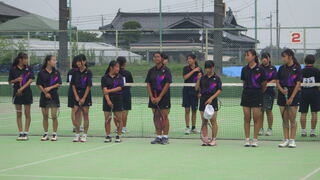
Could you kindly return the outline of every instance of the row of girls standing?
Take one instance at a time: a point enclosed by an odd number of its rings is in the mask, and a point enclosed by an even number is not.
[[[272,112],[272,107],[275,95],[273,87],[267,87],[267,83],[275,83],[278,90],[278,94],[277,103],[280,108],[280,113],[282,114],[283,126],[283,131],[284,141],[278,145],[281,147],[289,147],[293,148],[296,147],[295,139],[296,133],[296,115],[300,101],[300,88],[302,76],[301,73],[301,68],[294,55],[294,52],[290,49],[283,51],[281,55],[284,63],[277,73],[274,66],[271,65],[270,60],[270,54],[262,54],[262,66],[259,65],[258,57],[256,51],[252,49],[246,51],[245,58],[248,64],[247,66],[243,67],[241,74],[241,80],[243,80],[243,90],[241,100],[241,105],[243,108],[244,118],[245,142],[244,147],[258,147],[258,136],[261,126],[264,110],[267,114],[268,122],[268,128],[267,135],[271,135],[272,131],[272,123],[273,119]],[[250,141],[250,122],[253,118],[254,124],[253,139]],[[286,114],[287,108],[288,106],[290,110]]]
[[[15,105],[17,117],[17,125],[19,130],[19,134],[17,140],[28,140],[28,136],[31,119],[31,112],[30,114],[31,105],[33,102],[33,95],[30,86],[34,78],[34,74],[32,68],[28,64],[28,55],[24,53],[19,53],[15,59],[10,69],[9,76],[8,80],[10,84],[13,84],[13,104]],[[51,140],[56,141],[58,137],[57,136],[58,123],[57,116],[57,111],[60,106],[60,102],[58,93],[58,89],[61,84],[61,77],[59,71],[55,69],[57,61],[55,56],[49,55],[45,57],[45,59],[40,71],[38,74],[36,84],[41,92],[39,106],[41,110],[43,117],[43,126],[44,134],[40,140],[49,140],[48,132],[49,122],[48,123],[49,116],[49,112],[51,115],[53,130]],[[25,127],[23,131],[22,118],[23,106],[26,118]]]

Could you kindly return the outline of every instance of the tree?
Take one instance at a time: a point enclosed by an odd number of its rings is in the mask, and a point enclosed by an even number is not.
[[[132,31],[124,31],[120,33],[119,38],[119,39],[122,43],[124,48],[128,49],[130,48],[130,44],[134,43],[139,42],[139,41],[141,37],[141,32],[137,31],[137,29],[140,29],[142,27],[140,23],[136,21],[127,21],[129,22],[125,22],[122,26],[122,29],[125,30],[134,30]]]

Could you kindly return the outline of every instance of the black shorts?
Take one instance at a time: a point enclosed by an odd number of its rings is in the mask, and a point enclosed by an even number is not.
[[[44,108],[56,107],[60,107],[60,103],[59,96],[57,92],[58,91],[54,91],[56,92],[50,93],[52,98],[51,99],[47,99],[44,94],[45,93],[41,93],[40,98],[40,100],[39,107]]]
[[[284,95],[279,91],[278,90],[278,95],[277,104],[280,106],[286,106],[286,99],[285,95]],[[289,106],[298,106],[300,105],[300,101],[301,95],[300,90],[296,95],[291,105]],[[294,89],[294,87],[289,87],[288,90],[288,98],[290,97]]]
[[[132,99],[130,91],[128,92],[129,91],[124,91],[123,94],[123,110],[131,110],[132,108]]]
[[[299,112],[303,113],[307,113],[309,110],[309,105],[311,109],[311,112],[316,112],[320,111],[320,104],[319,99],[320,93],[318,89],[319,88],[311,88],[307,89],[302,89],[301,94],[301,100],[299,110]]]
[[[263,103],[262,108],[265,112],[267,110],[271,110],[273,109],[274,99],[275,98],[273,94],[265,93],[263,95]]]
[[[257,89],[251,88],[253,89],[243,89],[241,100],[241,101],[240,105],[246,107],[262,107],[263,103],[263,94],[261,89]]]
[[[113,95],[109,97],[111,98],[110,99],[113,105],[113,108],[112,108],[108,105],[106,100],[105,99],[104,97],[103,100],[103,111],[108,112],[116,112],[123,111],[123,96],[121,95]]]
[[[192,110],[197,110],[198,108],[199,100],[198,96],[198,92],[195,91],[193,87],[189,88],[190,87],[184,87],[183,90],[183,96],[182,103],[182,107],[189,108],[191,107]]]
[[[86,99],[83,105],[81,106],[92,106],[92,104],[91,91],[90,91],[87,97],[86,98]],[[78,90],[77,92],[80,99],[84,96],[85,92],[84,90]],[[79,103],[75,100],[77,99],[73,98],[73,105],[75,106],[79,106]]]
[[[211,96],[202,95],[200,98],[199,112],[200,111],[204,111],[205,109],[205,105],[206,107],[205,103]],[[211,104],[213,107],[215,111],[216,111],[220,110],[218,108],[218,101],[216,97],[212,102]]]
[[[74,103],[75,99],[74,101],[74,96],[72,88],[72,86],[69,86],[68,93],[68,107],[73,108],[74,107]]]
[[[165,96],[163,96],[163,97],[158,104],[158,105],[160,109],[170,109],[171,107],[170,96],[171,95],[167,92]],[[157,105],[153,104],[150,99],[149,97],[149,100],[148,107],[154,109],[158,108],[157,107]]]
[[[33,97],[32,92],[30,88],[25,88],[27,89],[23,89],[25,90],[23,91],[21,96],[16,96],[17,89],[14,89],[13,96],[13,104],[18,105],[28,105],[33,103]]]

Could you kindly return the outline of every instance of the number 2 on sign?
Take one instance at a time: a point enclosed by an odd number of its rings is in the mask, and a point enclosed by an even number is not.
[[[295,43],[300,43],[301,41],[301,34],[299,33],[292,33],[291,37],[292,35],[292,42]]]

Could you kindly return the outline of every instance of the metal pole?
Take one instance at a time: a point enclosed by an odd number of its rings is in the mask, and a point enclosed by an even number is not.
[[[30,50],[30,32],[27,33],[28,43],[28,53],[27,51],[29,58],[28,65],[30,66],[31,61],[30,63],[31,60],[30,57],[31,57]]]
[[[303,30],[304,34],[304,38],[303,36],[304,40],[303,39],[304,43],[303,41],[304,44],[304,56],[305,58],[307,53],[306,50],[306,38],[307,36],[306,29],[305,26]]]
[[[118,30],[116,30],[116,57],[118,57]]]
[[[208,60],[208,29],[206,29],[205,32],[206,38],[205,36],[206,40],[205,38],[206,43],[205,41],[206,48],[205,46],[206,49],[205,52],[205,61]]]
[[[280,35],[279,31],[280,33],[279,22],[279,0],[276,0],[276,40],[277,56],[276,56],[279,63],[280,61]]]
[[[258,34],[257,28],[258,24],[256,23],[258,23],[257,18],[257,0],[255,0],[255,39],[256,43],[255,44],[255,48],[257,48],[257,41],[258,37],[256,36],[258,36],[257,32]]]
[[[72,16],[71,7],[71,0],[69,0],[69,28],[68,26],[69,32],[69,45],[70,43],[69,48],[69,65],[71,69],[72,67],[72,47],[73,49],[72,42],[72,18],[71,14]]]
[[[162,0],[159,0],[159,11],[160,21],[159,25],[160,37],[160,51],[162,51],[162,27],[163,29],[162,25],[163,27],[162,22]]]

